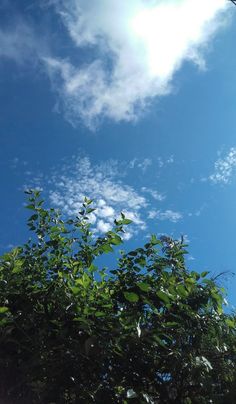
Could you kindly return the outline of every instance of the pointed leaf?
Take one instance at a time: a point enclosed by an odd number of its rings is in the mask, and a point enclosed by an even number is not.
[[[139,298],[139,297],[136,293],[132,292],[124,292],[124,297],[125,297],[127,301],[134,303],[138,302]]]

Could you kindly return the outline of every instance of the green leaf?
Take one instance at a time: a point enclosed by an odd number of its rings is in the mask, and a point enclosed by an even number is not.
[[[165,348],[166,348],[166,346],[162,339],[158,336],[157,335],[153,335],[153,339],[161,346]]]
[[[179,295],[184,298],[188,296],[188,293],[183,285],[178,285],[176,288],[176,290],[178,294]]]
[[[29,219],[29,221],[34,221],[38,219],[38,214],[33,214]]]
[[[98,269],[98,267],[93,264],[92,264],[88,267],[88,271],[94,273],[92,272],[96,272]]]
[[[15,273],[20,273],[22,270],[22,266],[23,262],[20,260],[16,260],[14,263],[14,267],[12,271],[12,273],[17,274]]]
[[[50,229],[51,232],[54,233],[59,231],[60,230],[58,226],[52,226]]]
[[[85,289],[86,288],[91,284],[91,278],[85,273],[81,276],[83,277],[77,278],[75,282],[76,286],[78,285],[82,285]]]
[[[88,208],[87,210],[87,214],[89,214],[96,210],[97,209],[92,208]]]
[[[207,276],[210,272],[209,271],[205,271],[201,273],[201,277],[203,278]]]
[[[171,302],[170,301],[168,294],[161,290],[156,293],[159,298],[165,303],[167,304]]]
[[[164,325],[167,327],[173,328],[174,327],[178,327],[179,325],[179,323],[175,322],[166,322]]]
[[[142,291],[147,292],[150,290],[150,285],[147,283],[143,282],[139,282],[137,285]]]
[[[125,216],[121,211],[121,218],[123,218],[119,220],[115,220],[115,224],[119,226],[131,224],[129,223],[132,223],[132,220],[125,218]]]
[[[78,287],[71,287],[71,290],[74,295],[76,295],[82,290]]]
[[[26,208],[31,210],[35,210],[35,205],[31,204],[27,205],[26,204]]]
[[[124,292],[124,296],[127,301],[134,303],[138,302],[139,298],[139,297],[136,293],[132,292]]]
[[[110,239],[112,240],[109,240],[110,243],[114,245],[118,245],[122,244],[122,240],[120,236],[116,235],[115,236]]]
[[[100,251],[104,252],[105,253],[113,252],[113,248],[108,244],[105,244],[100,247]]]
[[[161,243],[160,240],[159,241],[155,235],[152,235],[150,241],[150,242],[152,245],[156,245]]]
[[[84,200],[87,205],[89,205],[94,201],[90,199],[86,197],[85,196]]]
[[[123,219],[123,224],[126,225],[131,224],[133,221],[129,219]]]
[[[201,282],[208,285],[213,286],[214,282],[210,279],[205,279]]]
[[[235,328],[235,324],[236,325],[234,320],[233,319],[227,318],[226,320],[226,324],[231,328]]]
[[[146,263],[146,261],[144,257],[141,257],[135,260],[135,262],[143,268],[145,267]]]
[[[190,271],[192,272],[190,273],[193,278],[197,281],[200,279],[200,274],[194,271]]]
[[[98,317],[102,317],[106,316],[106,313],[101,311],[97,311],[96,313],[95,311],[95,316]]]
[[[138,255],[137,251],[131,251],[127,254],[134,257]]]
[[[1,306],[0,309],[0,314],[3,314],[7,312],[8,310],[9,312],[9,308],[4,306]]]

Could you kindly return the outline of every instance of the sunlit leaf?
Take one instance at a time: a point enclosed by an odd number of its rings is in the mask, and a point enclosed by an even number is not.
[[[130,292],[124,292],[124,297],[125,295],[126,300],[133,303],[138,302],[139,298],[139,297],[136,293]]]

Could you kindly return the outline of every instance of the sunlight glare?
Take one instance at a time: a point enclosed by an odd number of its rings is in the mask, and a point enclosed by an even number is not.
[[[154,6],[150,7],[146,6],[135,15],[131,22],[131,29],[133,33],[140,41],[144,51],[143,56],[146,60],[150,75],[164,79],[168,78],[179,65],[181,63],[183,54],[189,54],[189,58],[194,59],[194,46],[201,44],[202,37],[208,28],[207,23],[213,18],[218,10],[223,7],[224,0],[208,0],[208,2],[204,2],[193,0],[184,0],[182,1],[158,2]]]

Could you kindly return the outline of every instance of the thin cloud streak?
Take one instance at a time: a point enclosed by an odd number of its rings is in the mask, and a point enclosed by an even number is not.
[[[158,210],[151,210],[148,215],[148,218],[151,219],[157,219],[163,221],[163,220],[167,220],[172,222],[175,223],[179,221],[183,218],[183,215],[179,212],[171,210],[164,210],[166,211]]]

